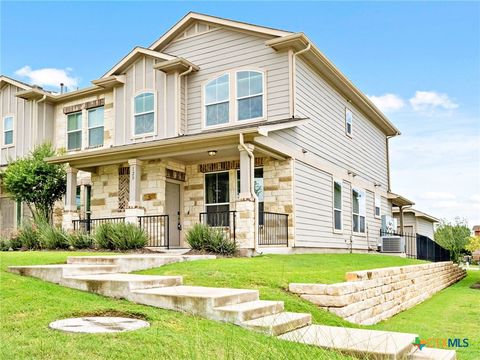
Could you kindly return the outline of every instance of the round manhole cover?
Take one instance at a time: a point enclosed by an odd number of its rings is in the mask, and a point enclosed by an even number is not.
[[[148,327],[149,323],[145,321],[131,318],[113,317],[83,317],[81,318],[72,318],[55,321],[49,324],[49,327],[53,329],[69,332],[84,333],[109,333],[129,331],[136,330],[144,327]]]

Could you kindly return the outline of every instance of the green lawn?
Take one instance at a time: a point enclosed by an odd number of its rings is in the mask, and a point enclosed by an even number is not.
[[[31,278],[22,277],[5,272],[6,266],[11,265],[58,263],[64,262],[67,256],[83,254],[64,252],[12,252],[0,254],[1,267],[0,278],[0,358],[37,359],[87,358],[92,359],[143,359],[156,358],[177,359],[181,358],[198,359],[222,358],[233,359],[345,359],[340,355],[315,348],[281,341],[228,324],[218,323],[179,313],[143,306],[70,289]],[[289,282],[308,282],[331,283],[342,281],[346,271],[418,263],[419,261],[387,256],[351,254],[326,254],[322,255],[272,255],[253,258],[230,258],[173,264],[141,272],[148,274],[170,274],[183,275],[186,284],[260,289],[261,299],[283,300],[288,311],[311,312],[316,323],[349,326],[354,326],[286,291]],[[468,289],[472,283],[480,280],[480,271],[471,271],[466,279],[419,305],[371,328],[419,333],[421,337],[450,337],[469,338],[471,345],[468,349],[458,349],[459,359],[480,359],[480,291]],[[86,313],[112,310],[141,314],[151,322],[150,328],[128,333],[101,335],[65,334],[48,329],[48,323],[54,320]]]

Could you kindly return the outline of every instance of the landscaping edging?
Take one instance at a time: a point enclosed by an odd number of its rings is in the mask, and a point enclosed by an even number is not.
[[[289,284],[289,291],[298,294],[303,298],[332,312],[350,322],[363,325],[372,325],[389,318],[402,311],[408,309],[430,297],[437,292],[460,280],[466,276],[466,271],[451,262],[434,263],[367,270],[346,273],[346,282],[334,284],[309,284],[293,283]]]

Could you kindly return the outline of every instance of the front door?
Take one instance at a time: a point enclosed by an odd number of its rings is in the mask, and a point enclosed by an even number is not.
[[[180,215],[180,185],[176,183],[166,182],[166,208],[165,212],[169,217],[169,243],[171,247],[176,247],[180,246],[180,232],[181,228]]]

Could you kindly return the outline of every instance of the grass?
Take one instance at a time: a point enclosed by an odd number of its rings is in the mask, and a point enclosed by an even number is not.
[[[29,265],[65,262],[67,256],[78,255],[92,255],[92,253],[54,252],[9,252],[0,254],[0,359],[181,359],[348,359],[349,357],[309,346],[283,341],[244,329],[233,325],[220,323],[176,312],[136,304],[121,300],[116,300],[51,284],[38,279],[23,277],[5,272],[8,265]],[[54,320],[91,313],[113,312],[119,311],[144,317],[150,322],[151,326],[137,331],[114,334],[93,335],[89,334],[68,334],[49,329],[48,324]]]
[[[64,262],[67,256],[83,254],[67,252],[16,252],[12,253],[0,253],[1,266],[0,279],[0,358],[37,359],[62,359],[68,357],[98,359],[137,359],[154,358],[177,359],[208,359],[212,358],[233,359],[346,359],[341,355],[316,348],[282,341],[246,330],[232,325],[219,323],[183,314],[106,298],[44,282],[40,280],[18,276],[5,272],[6,266],[11,265],[58,263]],[[261,299],[283,300],[287,311],[311,312],[315,323],[357,327],[286,291],[289,282],[306,282],[333,283],[343,281],[346,271],[421,263],[421,261],[388,256],[355,254],[325,254],[321,255],[271,255],[252,258],[229,258],[172,264],[141,272],[148,274],[183,275],[186,284],[260,289]],[[423,303],[390,319],[368,328],[418,333],[422,338],[436,337],[441,338],[455,337],[470,339],[470,348],[457,349],[458,359],[480,359],[480,305],[480,291],[468,288],[471,284],[480,280],[480,271],[471,271],[466,279],[442,291]],[[103,311],[121,311],[146,316],[152,327],[129,333],[98,335],[65,334],[48,329],[48,323],[54,320],[84,313]]]

